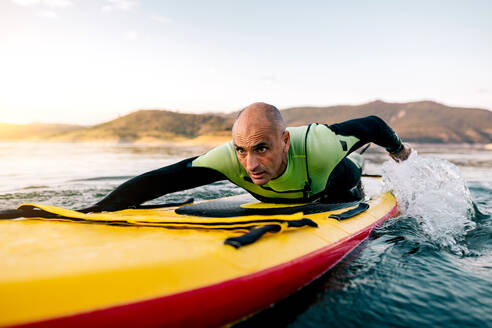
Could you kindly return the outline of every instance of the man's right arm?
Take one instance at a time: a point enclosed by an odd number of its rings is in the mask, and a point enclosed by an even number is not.
[[[393,159],[396,161],[406,160],[409,156],[411,152],[411,148],[402,142],[400,138],[387,123],[377,116],[370,116],[361,118],[355,119],[327,126],[338,135],[350,136],[354,136],[360,140],[354,145],[350,151],[352,151],[360,147],[369,142],[373,142],[378,145],[385,148]]]
[[[127,181],[118,187],[103,199],[91,207],[79,211],[86,212],[115,211],[139,205],[147,201],[169,193],[185,190],[226,179],[224,175],[219,172],[209,168],[199,167],[192,167],[191,162],[197,157],[193,157],[165,167],[142,174]]]

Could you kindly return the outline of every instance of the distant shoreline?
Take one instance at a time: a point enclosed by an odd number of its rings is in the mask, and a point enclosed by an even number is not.
[[[188,139],[172,140],[142,139],[131,142],[125,142],[110,140],[96,140],[74,141],[41,139],[23,140],[0,140],[0,144],[61,144],[105,146],[136,146],[140,147],[151,146],[173,147],[187,149],[195,148],[210,149],[228,142],[232,140],[232,137],[218,136],[200,136],[200,137]],[[469,143],[417,142],[407,142],[418,150],[419,147],[426,148],[443,146],[449,148],[461,148],[484,150],[492,150],[492,143]],[[370,150],[377,150],[379,147],[382,153],[384,151],[381,147],[373,146]]]
[[[10,140],[0,140],[0,144],[71,144],[75,145],[79,144],[86,145],[98,145],[119,146],[117,145],[126,146],[157,146],[183,148],[199,148],[210,149],[232,140],[232,137],[218,136],[211,136],[206,135],[188,139],[181,138],[177,140],[163,140],[146,138],[144,139],[140,139],[130,142],[124,142],[113,140],[86,140],[74,141],[50,139],[32,139]]]
[[[158,144],[182,146],[214,146],[230,140],[231,132],[235,116],[231,114],[189,114],[164,110],[150,109],[148,110],[139,110],[113,120],[88,127],[56,124],[40,124],[18,125],[0,123],[0,140],[7,141],[46,141],[102,143]],[[462,108],[450,107],[430,101],[403,103],[387,103],[380,101],[376,101],[356,106],[304,107],[289,108],[280,110],[287,126],[301,126],[315,122],[322,124],[332,124],[371,115],[375,115],[386,121],[402,139],[408,142],[439,144],[492,144],[492,112],[484,109]]]

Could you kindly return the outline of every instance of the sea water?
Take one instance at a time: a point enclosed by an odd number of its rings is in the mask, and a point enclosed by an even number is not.
[[[435,243],[437,247],[446,248],[459,255],[465,255],[470,253],[464,241],[466,234],[476,228],[476,224],[473,220],[475,213],[471,194],[460,171],[455,165],[448,161],[431,157],[420,157],[415,150],[407,160],[400,163],[389,160],[383,164],[382,169],[386,192],[391,190],[397,199],[400,212],[403,218],[413,218],[418,222],[422,236]]]
[[[392,162],[383,152],[369,151],[366,155],[368,173],[384,174],[385,188],[393,191],[398,200],[401,215],[387,221],[373,232],[367,241],[326,274],[291,297],[239,324],[238,326],[345,327],[492,327],[492,152],[469,146],[418,145],[410,158],[402,163]],[[205,149],[179,149],[161,146],[19,143],[0,143],[0,209],[8,209],[27,202],[38,202],[73,208],[85,207],[94,203],[130,177],[201,153]],[[159,203],[193,197],[197,200],[209,199],[242,193],[241,189],[227,182],[218,182],[210,185],[165,196],[150,202]]]
[[[400,215],[387,221],[373,232],[368,241],[309,287],[303,289],[294,296],[281,302],[238,326],[252,327],[267,322],[274,322],[276,326],[306,327],[492,327],[492,182],[492,152],[481,152],[474,149],[442,146],[436,151],[433,147],[421,145],[425,151],[422,156],[415,150],[406,162],[396,163],[381,153],[369,154],[371,173],[383,173],[384,189],[392,191],[398,200]],[[469,172],[469,181],[464,177],[463,172]],[[468,161],[464,160],[468,149]]]

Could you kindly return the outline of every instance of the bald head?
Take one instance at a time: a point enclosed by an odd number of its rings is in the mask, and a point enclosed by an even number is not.
[[[241,110],[238,115],[234,123],[233,128],[233,135],[235,130],[245,128],[258,127],[256,126],[260,125],[277,132],[282,133],[286,130],[286,125],[283,119],[279,110],[275,106],[265,103],[261,102],[257,102],[250,105]]]
[[[260,103],[254,103],[243,109],[238,115],[234,123],[232,131],[233,142],[237,157],[240,162],[250,177],[253,183],[263,185],[269,182],[270,180],[280,176],[285,171],[287,164],[287,156],[290,144],[290,135],[286,128],[285,123],[278,109],[271,105],[259,102]]]

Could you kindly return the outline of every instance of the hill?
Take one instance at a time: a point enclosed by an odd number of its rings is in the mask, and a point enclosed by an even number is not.
[[[61,141],[73,141],[77,142],[86,141],[130,142],[141,141],[180,141],[205,135],[213,135],[220,136],[225,134],[229,135],[232,126],[233,120],[230,116],[215,114],[187,114],[163,110],[139,110],[114,120],[97,125],[88,128],[75,131],[54,137],[52,140]]]
[[[375,101],[363,105],[353,106],[311,107],[298,107],[281,110],[287,124],[291,126],[302,125],[312,122],[326,123],[330,124],[358,117],[373,115],[379,116],[389,123],[398,134],[407,141],[416,142],[461,143],[492,143],[492,111],[481,109],[449,107],[432,101],[426,101],[403,103],[388,103],[380,101]]]
[[[405,141],[414,142],[453,143],[492,143],[492,111],[480,109],[449,107],[432,101],[425,101],[405,103],[387,103],[380,100],[356,106],[306,107],[287,108],[281,111],[288,126],[297,126],[314,122],[330,124],[368,115],[376,115],[388,122]],[[236,114],[219,114],[215,113],[199,114],[188,114],[164,110],[140,110],[110,121],[90,127],[85,127],[56,124],[36,124],[22,125],[0,124],[0,140],[42,140],[72,142],[153,142],[188,142],[192,139],[198,143],[205,142],[210,144],[230,138],[230,131]]]
[[[35,123],[27,124],[14,124],[0,123],[0,140],[5,141],[33,141],[49,139],[61,134],[81,129],[84,127],[78,125],[58,124]]]

